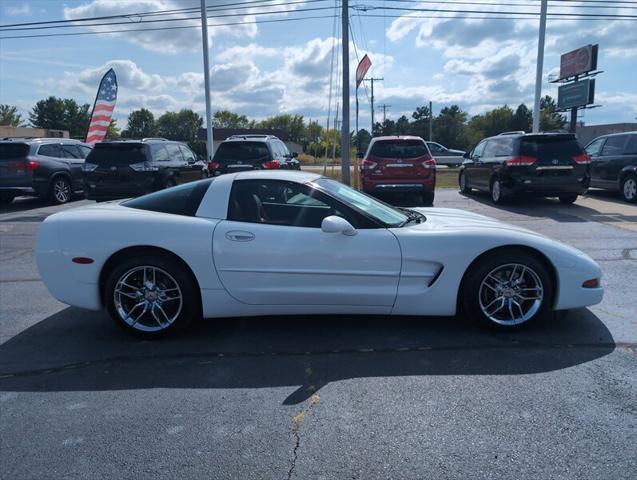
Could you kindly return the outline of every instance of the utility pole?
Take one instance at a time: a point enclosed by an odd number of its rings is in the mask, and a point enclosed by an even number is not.
[[[377,81],[381,81],[385,79],[381,78],[371,78],[369,79],[365,79],[366,81],[370,81],[371,83],[371,132],[370,132],[373,137],[374,134],[374,127],[375,123],[374,114],[374,82]]]
[[[213,151],[213,135],[210,90],[209,67],[209,52],[208,39],[207,16],[206,0],[201,0],[201,12],[202,34],[203,57],[204,65],[205,96],[206,108],[207,145],[207,157],[208,161],[212,161]]]
[[[341,171],[342,169],[342,182],[348,186],[350,183],[350,119],[350,104],[349,93],[350,89],[349,66],[349,4],[348,0],[342,0],[342,33],[341,35],[342,45],[342,119],[341,138],[342,160]]]
[[[429,141],[433,141],[433,130],[432,126],[433,122],[433,116],[432,103],[430,100],[429,105],[429,114],[430,112],[429,119]]]
[[[533,115],[533,124],[532,129],[533,133],[538,133],[540,125],[540,106],[544,52],[547,11],[547,0],[541,0],[541,6],[538,45],[538,49],[536,71],[535,96]]]
[[[383,123],[385,123],[386,119],[386,110],[391,107],[391,105],[383,104],[382,103],[381,107],[383,110]]]
[[[575,135],[577,128],[577,115],[578,107],[576,106],[571,108],[570,117],[570,127],[569,129],[570,133],[574,133]],[[578,82],[579,80],[579,76],[575,74],[574,82]]]

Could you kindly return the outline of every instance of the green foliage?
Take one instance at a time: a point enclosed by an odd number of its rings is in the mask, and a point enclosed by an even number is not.
[[[511,126],[511,130],[529,132],[532,130],[532,111],[524,104],[520,104],[513,115]]]
[[[465,148],[468,143],[468,133],[466,123],[468,114],[460,109],[456,104],[451,106],[443,108],[438,116],[434,119],[433,128],[433,136],[435,141],[450,148]]]
[[[361,156],[364,154],[368,147],[371,140],[372,136],[366,129],[359,129],[358,136],[354,135],[354,144],[357,148],[358,152]],[[357,143],[360,142],[360,144]]]
[[[17,107],[11,105],[5,104],[0,104],[0,125],[5,125],[17,127],[21,125],[22,119],[21,115],[17,113]]]
[[[203,121],[202,117],[194,111],[187,109],[183,109],[178,112],[167,112],[160,116],[156,122],[157,130],[157,134],[162,137],[172,140],[176,140],[186,142],[190,144],[196,144],[198,130],[202,127]]]
[[[131,112],[128,117],[126,129],[121,132],[122,137],[139,139],[144,138],[156,136],[156,128],[155,119],[153,113],[146,109],[142,108]]]
[[[227,110],[223,110],[219,111],[216,111],[213,116],[213,128],[249,128],[250,124],[249,119],[245,115],[241,115]]]
[[[555,100],[546,94],[540,101],[540,131],[552,131],[564,129],[567,123],[566,116],[556,112],[557,106]]]
[[[291,141],[303,144],[303,143],[307,143],[305,121],[302,115],[283,114],[270,117],[255,123],[255,128],[276,129],[280,129],[286,131]]]
[[[107,130],[105,138],[110,139],[116,139],[120,138],[120,132],[117,126],[117,121],[113,119],[112,119]]]
[[[90,117],[90,104],[85,104],[79,105],[74,99],[63,99],[51,96],[46,99],[41,100],[36,103],[29,115],[29,120],[31,125],[38,128],[68,130],[71,137],[78,138],[82,138],[86,136]]]

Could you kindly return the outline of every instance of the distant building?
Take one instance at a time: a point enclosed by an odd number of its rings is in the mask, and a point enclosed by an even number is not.
[[[586,125],[577,125],[576,134],[581,144],[585,146],[594,139],[600,136],[613,133],[619,133],[631,131],[637,131],[637,123],[616,123],[614,124]]]
[[[17,127],[6,125],[0,125],[0,138],[30,137],[38,137],[61,138],[69,138],[69,131],[63,130],[46,129],[26,127]]]
[[[303,149],[301,145],[295,142],[290,141],[286,132],[281,129],[266,129],[256,128],[252,129],[230,128],[213,128],[213,148],[215,152],[219,144],[224,140],[233,135],[274,135],[284,142],[290,151],[291,152],[302,153]],[[198,131],[198,140],[206,142],[207,138],[207,128],[200,128]]]

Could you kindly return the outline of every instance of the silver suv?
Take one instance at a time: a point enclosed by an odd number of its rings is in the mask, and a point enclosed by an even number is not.
[[[58,138],[5,138],[0,141],[0,203],[8,204],[17,196],[23,195],[36,196],[50,200],[53,204],[63,204],[70,200],[74,192],[80,192],[83,188],[83,167],[86,157],[91,150],[90,146],[77,140]]]
[[[290,153],[286,145],[278,137],[271,135],[245,134],[247,135],[232,135],[222,142],[217,149],[212,160],[207,167],[211,175],[216,175],[248,170],[275,169],[287,169],[300,170],[300,163],[297,159],[297,153]]]

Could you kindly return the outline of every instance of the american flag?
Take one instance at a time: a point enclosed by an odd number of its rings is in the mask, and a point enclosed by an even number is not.
[[[86,143],[91,144],[102,141],[106,135],[109,126],[116,101],[118,88],[116,75],[113,69],[109,69],[102,79],[100,83],[91,118],[86,139]]]
[[[372,63],[367,54],[366,53],[360,61],[357,67],[356,74],[356,88],[358,88],[363,81],[366,74]]]

